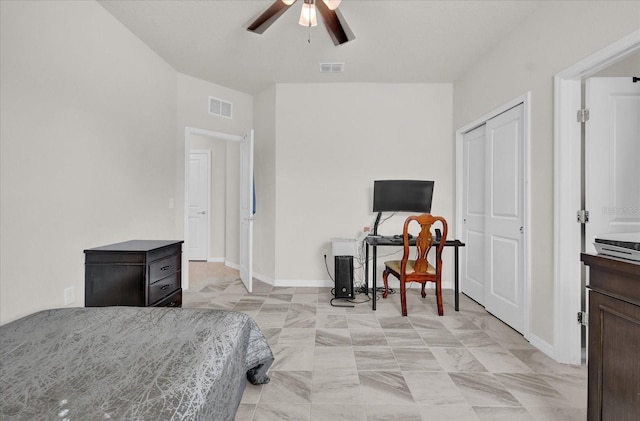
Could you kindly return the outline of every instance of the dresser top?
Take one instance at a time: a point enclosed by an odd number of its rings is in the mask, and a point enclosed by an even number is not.
[[[84,250],[85,253],[92,252],[147,252],[169,246],[183,243],[182,240],[132,240]]]

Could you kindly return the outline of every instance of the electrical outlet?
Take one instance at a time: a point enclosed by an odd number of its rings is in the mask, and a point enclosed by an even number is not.
[[[64,289],[64,305],[69,305],[75,302],[75,290],[74,286],[71,286]]]
[[[328,254],[328,250],[329,249],[325,248],[321,250],[323,251],[322,252],[323,256],[325,256],[325,258]]]

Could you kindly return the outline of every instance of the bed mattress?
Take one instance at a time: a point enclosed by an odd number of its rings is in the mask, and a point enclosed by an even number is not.
[[[233,420],[247,379],[256,384],[269,382],[266,373],[274,357],[254,319],[242,313],[202,309],[119,307],[98,308],[66,308],[38,312],[0,327],[0,420],[96,420],[100,419],[141,420]]]

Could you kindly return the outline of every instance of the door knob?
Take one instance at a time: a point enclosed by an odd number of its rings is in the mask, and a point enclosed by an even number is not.
[[[199,214],[206,214],[206,211],[201,211],[199,212],[197,213]]]

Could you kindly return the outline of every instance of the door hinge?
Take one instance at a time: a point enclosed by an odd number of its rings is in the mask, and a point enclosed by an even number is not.
[[[581,210],[577,211],[577,222],[583,224],[588,223],[589,221],[589,211],[585,210]]]
[[[578,324],[585,326],[588,326],[588,315],[586,312],[582,311],[581,311],[577,313],[577,320]]]
[[[589,110],[587,109],[581,109],[577,111],[577,122],[580,123],[584,123],[588,121],[589,119]]]

